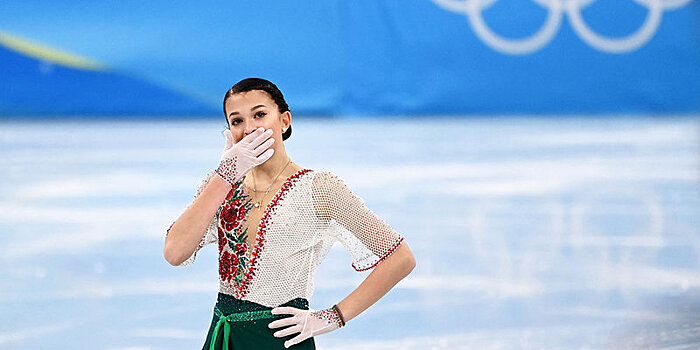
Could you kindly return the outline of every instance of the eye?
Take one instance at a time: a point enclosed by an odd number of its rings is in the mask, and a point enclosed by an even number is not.
[[[254,115],[256,116],[260,116],[261,118],[265,116],[267,113],[261,111],[259,112],[258,112]]]
[[[240,123],[240,119],[236,118],[238,119],[235,119],[231,121],[231,125],[236,125],[239,121]]]

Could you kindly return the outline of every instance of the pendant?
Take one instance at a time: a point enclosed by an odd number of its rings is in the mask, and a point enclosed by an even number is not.
[[[254,202],[254,207],[257,208],[261,205],[259,204],[261,203],[257,202],[255,204]]]

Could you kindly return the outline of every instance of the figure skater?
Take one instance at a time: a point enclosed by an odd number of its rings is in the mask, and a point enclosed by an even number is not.
[[[290,137],[292,115],[282,94],[275,84],[264,79],[248,78],[237,83],[225,94],[223,105],[228,127],[224,132],[226,141],[220,163],[202,181],[193,201],[166,231],[164,258],[174,266],[190,266],[200,249],[211,243],[218,243],[219,275],[219,288],[213,318],[202,350],[225,349],[315,349],[314,337],[340,328],[376,302],[415,268],[416,261],[404,238],[365,205],[338,176],[329,171],[318,171],[304,168],[291,161],[282,142]],[[338,303],[324,310],[311,310],[308,305],[314,291],[314,277],[316,269],[336,241],[340,242],[352,256],[352,268],[358,271],[373,270],[355,290]]]

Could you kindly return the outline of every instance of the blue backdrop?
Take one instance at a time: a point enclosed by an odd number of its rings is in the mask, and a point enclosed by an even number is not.
[[[0,10],[0,116],[95,115],[220,115],[222,94],[235,82],[246,77],[264,77],[276,82],[286,96],[294,114],[306,115],[378,115],[630,113],[700,113],[700,6],[697,0],[442,0],[404,1],[372,0],[348,1],[211,1],[185,2],[127,0],[110,2],[76,1],[2,1]]]

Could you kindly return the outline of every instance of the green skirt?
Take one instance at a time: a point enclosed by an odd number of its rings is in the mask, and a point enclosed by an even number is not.
[[[274,315],[269,311],[273,308],[245,300],[238,299],[228,294],[218,293],[217,302],[214,308],[214,315],[202,350],[221,350],[225,349],[234,350],[252,350],[285,349],[284,342],[295,337],[298,333],[279,338],[272,334],[289,326],[272,329],[268,328],[268,324],[275,320],[293,316],[291,315]],[[303,298],[296,298],[279,306],[290,306],[302,309],[309,310],[308,301]],[[311,337],[293,346],[289,350],[300,350],[315,349],[314,338]]]

